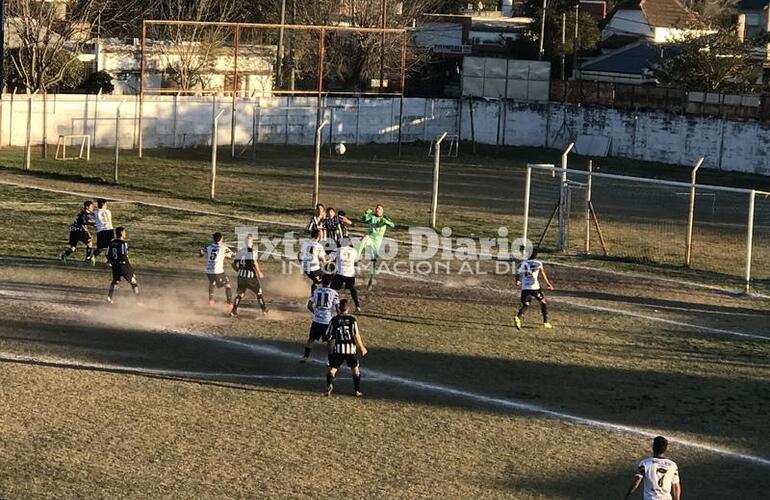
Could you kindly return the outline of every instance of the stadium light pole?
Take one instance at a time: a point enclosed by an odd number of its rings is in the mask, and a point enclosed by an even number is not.
[[[577,69],[577,56],[579,41],[579,8],[580,4],[579,0],[575,3],[575,23],[573,43],[573,67],[572,72],[573,76],[576,75]]]
[[[285,28],[284,28],[286,17],[286,0],[281,0],[280,23],[278,44],[277,51],[276,78],[279,90],[282,86],[282,76],[283,56],[284,36]]]
[[[384,68],[385,46],[385,32],[383,31],[381,37],[380,64],[380,78],[379,87],[382,92],[384,85]],[[381,5],[381,24],[383,30],[386,28],[387,4],[386,5],[387,0],[382,0]]]
[[[546,18],[547,0],[543,0],[542,7],[542,11],[540,31],[539,49],[538,60],[542,61],[544,57],[544,35]]]

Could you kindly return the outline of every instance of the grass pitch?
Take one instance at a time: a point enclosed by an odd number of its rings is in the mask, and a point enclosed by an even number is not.
[[[204,307],[206,283],[196,251],[212,230],[239,222],[215,216],[128,204],[112,206],[116,222],[129,224],[131,248],[146,304],[137,308],[124,287],[114,309],[103,304],[110,273],[102,268],[55,262],[80,198],[0,186],[0,199],[13,205],[0,229],[0,384],[1,440],[0,496],[29,498],[124,497],[390,497],[616,498],[623,494],[638,459],[648,453],[649,439],[636,433],[576,423],[564,417],[575,416],[675,437],[669,455],[680,464],[685,494],[691,498],[763,498],[770,484],[768,466],[725,455],[727,450],[768,459],[767,404],[770,397],[770,340],[739,337],[740,333],[769,337],[770,302],[709,289],[557,266],[548,271],[558,290],[550,294],[554,331],[541,330],[536,309],[529,312],[521,333],[512,328],[515,298],[509,277],[446,275],[419,278],[383,276],[373,291],[363,293],[362,331],[371,354],[363,363],[365,399],[352,399],[347,371],[340,375],[337,396],[323,399],[323,364],[297,364],[310,319],[302,308],[308,286],[302,278],[282,275],[280,262],[266,264],[265,287],[271,314],[264,320],[250,307],[238,321]],[[83,186],[95,195],[143,195],[101,185]],[[500,400],[551,410],[563,417],[511,409]],[[211,208],[206,204],[181,199],[168,201],[190,208]],[[340,483],[338,473],[352,463],[354,471]],[[719,448],[710,451],[684,442]],[[323,360],[320,346],[313,357]]]

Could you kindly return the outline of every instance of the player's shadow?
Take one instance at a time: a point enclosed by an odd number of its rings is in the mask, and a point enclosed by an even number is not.
[[[766,401],[770,400],[770,380],[757,377],[746,379],[743,371],[731,372],[728,366],[722,374],[685,374],[674,369],[680,362],[673,362],[671,371],[646,370],[642,361],[637,369],[570,364],[557,359],[525,360],[498,356],[493,353],[478,355],[375,347],[363,363],[365,393],[371,398],[504,414],[512,412],[548,416],[546,410],[646,429],[663,429],[681,434],[691,433],[713,442],[726,441],[763,454],[768,452],[763,426],[767,416]],[[23,320],[6,319],[0,327],[0,344],[6,352],[23,352],[43,361],[63,359],[143,370],[164,370],[163,376],[181,376],[177,372],[186,372],[185,379],[202,379],[206,383],[237,383],[261,390],[286,390],[319,397],[324,385],[325,349],[320,345],[315,349],[313,362],[304,365],[298,364],[303,341],[266,341],[244,338],[207,337],[174,332],[147,331],[137,327],[87,326],[63,320],[43,320],[31,317]],[[338,376],[339,394],[344,396],[353,390],[347,371]]]
[[[398,316],[375,313],[369,313],[367,312],[363,315],[368,318],[373,318],[381,320],[405,324],[431,326],[443,326],[448,328],[454,325],[461,324],[471,326],[488,326],[498,328],[502,326],[498,323],[480,321],[476,319],[472,320],[466,320],[455,318],[449,318],[445,319],[429,316],[410,315],[400,314]]]
[[[489,485],[504,494],[519,494],[528,497],[535,491],[538,498],[566,498],[578,500],[616,500],[622,498],[632,482],[638,461],[651,453],[647,446],[639,446],[639,455],[634,457],[625,456],[622,449],[614,448],[615,439],[598,439],[577,444],[577,448],[571,451],[573,455],[590,457],[567,469],[549,470],[546,454],[542,468],[538,466],[531,470],[522,470],[512,464],[507,467],[506,476],[498,481],[494,481]],[[766,492],[770,484],[770,476],[763,467],[715,457],[681,458],[687,452],[674,442],[669,449],[669,456],[678,462],[682,484],[683,498],[695,498],[703,500],[722,500],[730,498],[757,499],[767,498]],[[631,499],[642,499],[642,485]],[[563,447],[571,445],[564,442],[563,446],[556,446],[556,453],[563,452]],[[626,469],[615,465],[627,461]],[[649,440],[640,441],[640,445],[648,445]],[[528,443],[522,443],[522,448],[526,448]]]

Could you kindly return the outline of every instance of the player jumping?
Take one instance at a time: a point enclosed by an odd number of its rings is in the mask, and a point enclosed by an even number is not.
[[[96,228],[96,242],[96,251],[94,252],[94,256],[98,255],[103,251],[107,250],[111,242],[115,237],[115,232],[113,227],[111,211],[107,207],[107,200],[101,199],[97,199],[97,207],[94,211],[94,217]]]
[[[226,300],[227,305],[232,308],[232,289],[229,280],[224,271],[224,259],[233,257],[233,253],[231,249],[225,245],[223,236],[221,232],[216,232],[212,235],[213,243],[200,250],[200,256],[207,256],[207,262],[205,268],[205,272],[209,280],[208,295],[208,304],[212,307],[216,304],[214,297],[215,288],[225,288]]]
[[[371,269],[368,282],[368,287],[372,287],[375,283],[376,264],[387,227],[394,228],[396,224],[385,214],[383,205],[377,205],[374,210],[368,208],[361,219],[367,224],[366,234],[359,244],[358,251],[359,255],[363,255],[365,249],[369,249],[369,256],[371,260]]]
[[[680,500],[682,491],[677,464],[673,461],[664,457],[668,444],[666,437],[658,436],[653,439],[653,456],[645,459],[640,462],[631,485],[624,498],[629,499],[631,495],[643,481],[643,498],[655,500]]]
[[[305,363],[309,358],[312,348],[313,343],[322,340],[325,334],[333,315],[339,312],[339,301],[337,292],[330,288],[331,280],[331,275],[324,275],[322,279],[322,287],[315,289],[312,294],[307,306],[309,310],[313,313],[313,317],[306,346],[302,357],[299,363]]]
[[[303,241],[299,256],[303,271],[311,281],[311,294],[316,290],[324,275],[322,268],[322,264],[326,261],[325,253],[323,247],[320,243],[321,233],[318,229],[311,230],[311,239]]]
[[[323,221],[324,224],[326,240],[324,245],[327,253],[333,252],[336,248],[340,246],[340,241],[346,233],[346,226],[352,225],[352,221],[345,216],[343,210],[339,215],[332,206],[326,209],[326,216]]]
[[[257,260],[257,256],[253,249],[253,237],[249,234],[246,239],[247,247],[245,251],[236,254],[236,260],[233,261],[233,269],[238,272],[237,291],[230,316],[234,317],[238,316],[238,308],[247,290],[251,290],[256,296],[263,314],[267,314],[267,310],[262,291],[260,279],[264,277]]]
[[[354,384],[355,396],[359,397],[363,396],[360,386],[361,376],[357,353],[365,357],[368,351],[362,340],[355,317],[349,314],[349,307],[347,299],[342,299],[339,304],[340,313],[332,319],[325,334],[324,340],[330,341],[329,368],[326,378],[327,387],[324,394],[329,397],[333,390],[333,382],[339,368],[344,361],[352,372]]]
[[[107,300],[112,305],[115,288],[119,286],[121,279],[124,279],[130,283],[133,292],[138,301],[139,288],[133,268],[128,258],[127,231],[122,226],[115,229],[116,236],[110,243],[107,249],[107,258],[110,263],[113,277],[109,289]]]
[[[60,259],[65,262],[70,255],[74,252],[79,242],[82,242],[86,247],[84,261],[95,265],[95,260],[93,254],[93,240],[87,226],[95,224],[93,217],[94,202],[88,200],[83,203],[83,207],[77,215],[70,227],[70,232],[68,246],[60,255]]]
[[[361,313],[360,304],[355,282],[356,268],[356,263],[359,258],[358,253],[349,239],[343,238],[340,242],[340,246],[335,253],[335,273],[332,280],[331,288],[338,291],[344,288],[348,289],[354,302],[356,308],[355,313]]]
[[[530,304],[533,297],[539,301],[543,319],[543,327],[550,330],[552,326],[548,319],[547,302],[541,288],[539,280],[540,275],[549,290],[554,290],[547,276],[542,261],[536,260],[537,252],[533,251],[529,259],[522,261],[517,269],[517,274],[515,280],[517,286],[521,284],[521,305],[515,318],[515,325],[517,329],[521,330],[522,320],[523,316]]]

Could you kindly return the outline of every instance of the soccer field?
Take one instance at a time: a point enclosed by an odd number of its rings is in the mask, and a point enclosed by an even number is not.
[[[323,399],[323,348],[316,348],[312,365],[297,364],[309,323],[306,279],[282,275],[279,261],[265,264],[265,290],[271,313],[264,319],[250,306],[239,319],[226,318],[222,310],[205,308],[206,284],[196,252],[215,228],[230,232],[245,220],[212,215],[213,210],[272,222],[259,224],[260,231],[280,233],[302,220],[306,200],[290,209],[293,197],[304,200],[306,188],[275,194],[286,204],[265,212],[246,200],[227,209],[196,200],[108,186],[37,177],[26,180],[52,188],[174,206],[188,211],[121,202],[111,206],[116,221],[129,226],[129,241],[142,288],[144,306],[134,306],[124,286],[114,308],[103,302],[110,277],[107,269],[56,262],[81,196],[0,186],[6,219],[0,227],[0,398],[2,455],[0,459],[0,497],[316,497],[345,496],[386,498],[397,497],[618,498],[624,493],[638,459],[649,453],[650,436],[661,433],[672,439],[669,456],[679,463],[686,498],[764,498],[770,483],[770,441],[766,427],[770,392],[770,299],[732,294],[717,288],[624,273],[625,268],[585,269],[568,260],[545,264],[557,289],[550,293],[553,331],[540,329],[537,308],[529,312],[521,333],[512,326],[516,298],[509,276],[484,275],[382,276],[374,290],[363,292],[362,334],[371,352],[362,365],[364,400],[347,396],[352,389],[347,371],[338,376],[338,393]],[[357,472],[340,482],[339,469],[352,461]],[[335,192],[351,210],[364,204]],[[23,177],[4,171],[0,180],[18,181]],[[403,196],[394,186],[393,210]]]
[[[692,270],[683,269],[687,210],[687,190],[596,179],[594,183],[594,202],[609,249],[610,266],[647,271],[655,264],[655,272],[690,280],[698,272],[698,280],[742,290],[746,248],[746,196],[702,191],[696,204]],[[560,163],[559,151],[530,148],[506,148],[478,147],[479,155],[470,154],[463,143],[460,157],[442,159],[437,218],[439,227],[450,227],[454,236],[495,236],[502,225],[513,234],[520,234],[523,222],[525,166],[529,163]],[[321,164],[320,198],[328,204],[355,214],[373,203],[383,203],[387,212],[401,227],[429,225],[433,167],[426,145],[404,145],[401,158],[396,157],[396,145],[371,145],[351,147],[345,156],[329,155],[325,146]],[[258,158],[229,158],[229,147],[219,150],[216,203],[207,205],[217,212],[232,210],[245,215],[259,214],[264,219],[303,224],[312,201],[313,175],[313,148],[294,146],[261,146]],[[207,203],[209,192],[210,151],[203,149],[148,150],[142,160],[128,150],[121,158],[120,182],[125,188],[143,190],[145,198],[154,195]],[[111,151],[95,150],[90,162],[33,159],[32,168],[37,178],[51,176],[76,188],[79,181],[111,183],[113,168]],[[770,293],[770,197],[758,196],[756,206],[753,261],[754,288],[762,293]],[[608,158],[594,161],[596,172],[689,182],[688,168]],[[558,178],[536,174],[530,213],[530,239],[538,241],[558,199]],[[580,193],[576,193],[571,207],[570,258],[592,266],[606,266],[605,261],[582,259],[585,220]],[[770,180],[761,177],[702,170],[698,182],[770,191]],[[14,177],[24,152],[19,149],[4,149],[0,151],[0,165],[6,165],[5,178]],[[553,250],[557,231],[553,225],[543,241],[543,249]],[[570,169],[586,169],[587,159],[570,155]],[[594,257],[601,254],[596,230],[592,234]]]

